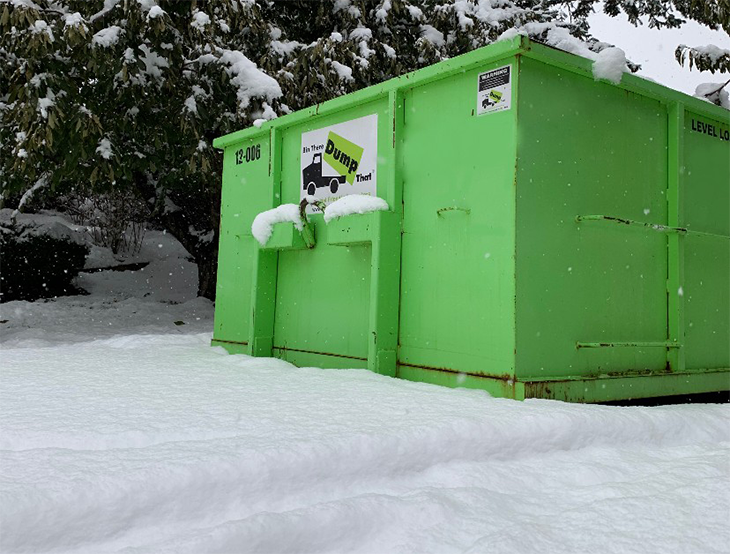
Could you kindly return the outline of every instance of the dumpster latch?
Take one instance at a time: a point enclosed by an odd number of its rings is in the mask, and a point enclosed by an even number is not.
[[[318,200],[310,200],[309,197],[305,197],[300,203],[299,207],[300,213],[300,217],[303,223],[303,228],[301,232],[302,237],[308,249],[312,249],[316,244],[314,230],[306,215],[306,209],[310,204],[317,207],[324,212],[325,204]]]

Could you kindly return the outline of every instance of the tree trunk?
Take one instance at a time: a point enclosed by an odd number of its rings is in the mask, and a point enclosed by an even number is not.
[[[210,244],[210,249],[199,249],[200,255],[195,257],[198,268],[198,275],[199,279],[198,290],[198,295],[214,301],[215,299],[217,276],[218,242],[218,233],[215,233],[214,239]]]
[[[183,246],[192,256],[198,268],[198,295],[214,301],[215,297],[217,268],[218,240],[218,232],[215,228],[213,239],[209,241],[201,240],[200,237],[190,232],[191,223],[183,210],[162,214],[160,218],[162,224]]]
[[[198,296],[202,296],[211,300],[215,300],[217,268],[220,209],[220,183],[206,191],[210,194],[195,198],[183,194],[173,200],[178,200],[181,208],[173,211],[162,210],[154,215],[153,219],[175,237],[190,254],[193,258],[198,268]],[[159,191],[149,184],[144,176],[139,175],[136,181],[136,185],[143,194],[143,198],[157,197]],[[188,205],[186,210],[185,204],[190,202],[209,203],[206,209],[201,210],[199,205]],[[202,238],[206,228],[213,231],[212,240]],[[157,206],[165,203],[156,202]]]

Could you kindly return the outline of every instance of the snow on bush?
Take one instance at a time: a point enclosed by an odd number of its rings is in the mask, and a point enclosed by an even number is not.
[[[45,34],[52,43],[55,39],[55,38],[51,28],[46,21],[42,20],[36,20],[31,28],[31,32],[34,34]]]
[[[730,95],[725,88],[728,83],[704,83],[697,86],[694,95],[696,97],[711,103],[718,104],[726,109],[730,110]]]
[[[444,35],[439,30],[428,24],[420,25],[421,38],[424,39],[433,44],[437,47],[442,47],[445,43]]]
[[[625,52],[619,48],[613,47],[604,49],[597,55],[593,65],[593,73],[595,80],[603,79],[617,85],[620,83],[623,73],[628,70],[627,66]]]
[[[75,13],[67,14],[64,18],[64,28],[69,27],[73,28],[78,27],[88,30],[86,26],[83,18],[79,12],[73,12]]]
[[[8,209],[2,209],[0,213],[0,251],[2,251],[2,273],[0,273],[0,302],[15,300],[33,300],[75,293],[79,291],[72,285],[72,281],[84,266],[89,250],[78,233],[56,221],[35,221],[33,217],[22,214],[14,214]]]
[[[97,153],[103,158],[107,160],[111,158],[113,154],[111,142],[106,138],[102,138],[99,143],[96,149],[96,153]]]
[[[497,40],[509,40],[514,38],[519,35],[536,38],[550,46],[564,51],[573,54],[593,60],[596,60],[596,53],[591,50],[585,42],[573,36],[567,28],[560,26],[554,22],[531,22],[524,25],[508,29],[499,36]]]
[[[191,26],[202,32],[205,30],[206,25],[210,24],[210,17],[206,13],[198,11],[194,14],[193,19]]]
[[[714,63],[716,63],[722,58],[726,56],[730,56],[730,50],[722,48],[712,44],[708,45],[691,47],[698,55],[705,56]],[[687,45],[680,45],[679,48],[687,48]]]
[[[277,223],[289,222],[293,223],[300,232],[303,228],[303,222],[300,215],[300,210],[298,204],[283,204],[275,208],[258,214],[253,221],[251,228],[252,233],[255,239],[263,246],[267,243],[270,238],[273,231],[273,226]]]
[[[159,80],[163,77],[162,69],[169,68],[169,62],[165,58],[161,56],[144,44],[140,44],[139,49],[144,53],[140,58],[145,65],[145,69],[142,73],[150,76],[154,79]]]
[[[527,34],[524,30],[513,27],[505,31],[499,36],[497,40],[500,41],[506,40],[510,40],[518,36],[527,36]]]
[[[113,25],[95,33],[92,39],[92,45],[107,48],[114,45],[118,42],[120,34],[124,31],[119,26]]]
[[[26,204],[28,202],[33,198],[36,192],[45,187],[50,183],[50,175],[47,173],[43,173],[29,189],[25,191],[19,202],[17,207],[11,216],[15,218]],[[18,155],[20,156],[20,151]]]
[[[213,310],[211,301],[198,296],[198,271],[189,254],[169,232],[151,230],[146,232],[140,249],[132,254],[114,255],[109,248],[93,246],[85,226],[71,223],[64,214],[45,210],[40,213],[18,214],[16,220],[19,227],[23,227],[23,256],[27,255],[27,247],[42,236],[61,240],[64,245],[70,241],[91,248],[85,267],[71,284],[89,294],[56,297],[48,301],[32,302],[20,300],[0,303],[0,360],[9,348],[36,348],[62,344],[86,342],[91,338],[110,337],[121,333],[130,334],[208,332],[212,327]],[[70,261],[63,250],[58,249],[45,256],[64,279],[74,274],[62,272]],[[6,264],[4,247],[0,245],[3,256],[3,266],[0,277],[18,280],[14,275],[6,274],[10,267]],[[0,210],[0,235],[10,217],[9,210]],[[0,552],[8,551],[4,533],[0,533]],[[122,264],[128,266],[130,270],[106,270],[102,269]],[[0,292],[9,293],[4,281],[0,285]],[[38,279],[38,275],[31,273],[29,279]],[[0,460],[5,455],[0,444]],[[0,511],[4,502],[0,492]],[[60,264],[53,259],[57,252]],[[50,285],[58,288],[58,281]],[[103,364],[95,367],[109,367]]]
[[[352,68],[340,63],[335,60],[331,60],[330,62],[332,66],[338,75],[341,80],[346,81],[353,81],[352,72],[353,72]]]
[[[156,5],[153,5],[149,10],[147,14],[147,18],[148,20],[157,18],[158,17],[165,15],[166,12],[163,9]]]
[[[220,61],[227,66],[226,71],[230,77],[230,81],[237,89],[237,98],[242,109],[248,108],[252,97],[262,97],[271,100],[282,96],[282,91],[278,82],[273,78],[263,72],[250,60],[239,51],[219,49],[221,53]]]
[[[184,103],[184,106],[188,112],[193,114],[197,114],[197,103],[195,98],[194,95],[192,95],[186,99]]]
[[[352,214],[363,214],[378,211],[387,211],[389,208],[388,204],[381,198],[372,196],[355,194],[342,197],[327,206],[324,211],[324,219],[326,223],[333,219]]]
[[[46,92],[46,97],[38,99],[38,104],[37,109],[38,111],[44,119],[48,119],[48,111],[51,107],[55,106],[55,102],[56,96],[52,90],[49,87]]]

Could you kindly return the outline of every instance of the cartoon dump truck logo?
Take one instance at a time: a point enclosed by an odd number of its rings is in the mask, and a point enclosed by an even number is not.
[[[322,175],[322,153],[314,153],[312,163],[307,166],[303,169],[303,187],[307,192],[307,194],[311,196],[315,195],[317,188],[329,187],[332,194],[336,193],[340,185],[346,183],[346,175],[340,175],[326,176]]]
[[[487,108],[495,105],[501,101],[503,93],[497,90],[491,90],[487,96],[483,99],[482,104],[482,108],[486,109]]]
[[[303,186],[308,195],[314,195],[317,189],[329,186],[331,194],[335,194],[341,185],[346,182],[352,185],[355,181],[356,173],[361,161],[364,149],[356,144],[330,131],[324,149],[324,153],[314,153],[312,163],[302,170]],[[328,176],[323,175],[322,161],[324,161],[339,174]]]

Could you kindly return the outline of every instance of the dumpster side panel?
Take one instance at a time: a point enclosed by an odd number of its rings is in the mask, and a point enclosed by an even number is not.
[[[321,214],[311,214],[309,218],[315,229],[316,247],[312,249],[281,251],[278,255],[278,264],[274,334],[274,348],[277,356],[297,364],[314,364],[324,367],[362,367],[368,356],[368,312],[370,303],[371,267],[372,246],[367,243],[352,245],[328,245],[328,229]],[[391,137],[389,131],[391,123],[387,111],[386,97],[363,104],[355,104],[333,114],[307,120],[282,131],[281,203],[299,203],[302,174],[301,165],[302,133],[361,118],[373,114],[378,114],[377,148],[379,152]],[[384,197],[386,165],[379,161],[376,172],[378,196]],[[328,195],[327,189],[319,189],[317,198]],[[345,189],[351,185],[344,183],[340,187]]]
[[[249,334],[249,321],[251,306],[252,273],[255,241],[251,233],[251,223],[256,214],[270,208],[273,194],[269,177],[270,166],[269,135],[264,134],[227,147],[224,153],[220,229],[214,334],[214,342],[247,344]]]
[[[514,323],[514,198],[516,107],[514,96],[517,88],[515,82],[516,58],[512,57],[455,76],[406,91],[402,173],[404,214],[402,244],[401,297],[399,363],[401,368],[430,368],[510,379],[513,371]],[[476,115],[476,106],[479,74],[507,65],[512,67],[512,108],[504,111]],[[402,369],[398,375],[419,379],[410,369]]]
[[[681,297],[684,313],[685,363],[688,369],[730,368],[730,114],[722,121],[701,116],[688,111],[684,116],[683,159],[684,168],[681,174],[680,191],[683,208],[680,221],[690,232],[680,238],[683,242],[683,276]],[[726,383],[730,388],[730,376]]]
[[[665,371],[667,364],[667,234],[641,223],[667,225],[667,111],[655,100],[525,57],[521,63],[519,104],[516,256],[517,374],[521,381],[643,372]]]

